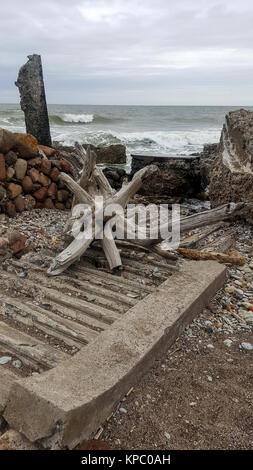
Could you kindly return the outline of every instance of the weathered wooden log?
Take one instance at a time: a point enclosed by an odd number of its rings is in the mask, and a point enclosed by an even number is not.
[[[243,208],[244,204],[242,203],[229,203],[210,210],[206,211],[186,217],[180,219],[180,233],[187,232],[196,228],[201,227],[206,225],[210,225],[219,221],[229,219],[238,213],[239,209]],[[147,247],[156,244],[160,243],[162,241],[161,232],[163,228],[170,230],[172,229],[171,222],[167,223],[163,226],[161,223],[160,228],[160,233],[157,238],[153,238],[147,230],[147,238],[144,240],[138,240],[132,241],[137,244],[140,244]]]
[[[122,262],[113,233],[115,226],[123,236],[124,240],[136,246],[140,246],[147,249],[153,249],[161,255],[163,250],[158,245],[163,239],[161,234],[172,229],[172,219],[160,223],[160,231],[154,236],[155,232],[152,227],[152,213],[149,218],[149,226],[146,226],[146,217],[141,217],[141,223],[137,225],[138,231],[136,235],[136,215],[134,210],[130,211],[130,220],[125,218],[124,209],[129,201],[142,185],[145,180],[153,175],[158,171],[157,166],[151,165],[144,168],[135,174],[131,182],[124,184],[118,192],[112,189],[105,176],[100,169],[96,167],[96,155],[88,149],[86,150],[76,143],[76,151],[83,162],[83,169],[78,183],[68,175],[61,173],[60,178],[74,194],[74,200],[71,215],[68,222],[68,230],[77,227],[76,237],[68,247],[54,259],[48,271],[52,275],[58,274],[80,258],[95,239],[101,239],[102,247],[111,269],[121,266]],[[181,232],[188,231],[204,225],[209,225],[231,217],[236,210],[238,213],[239,204],[230,203],[206,212],[179,219]],[[103,202],[102,206],[98,208],[95,203],[95,196],[100,196]],[[115,212],[114,205],[123,209],[120,214]],[[87,209],[82,209],[79,203],[87,205]],[[171,257],[165,251],[164,256]]]
[[[20,104],[25,116],[26,131],[31,134],[37,139],[39,144],[47,146],[52,146],[50,131],[49,122],[45,92],[41,59],[40,55],[35,54],[28,56],[28,62],[20,68],[17,81],[15,83],[19,90],[21,101],[20,99]]]
[[[107,223],[105,229],[105,233],[101,236],[103,249],[111,270],[122,265],[120,255],[112,234],[112,226],[108,222],[116,216],[113,213],[105,216],[104,211],[111,205],[117,204],[124,208],[130,199],[141,186],[147,177],[158,171],[156,166],[147,167],[141,170],[136,174],[131,182],[125,185],[117,194],[112,188],[100,169],[96,167],[96,155],[88,148],[86,152],[83,147],[76,143],[76,150],[80,158],[83,158],[84,166],[80,179],[78,183],[65,173],[61,173],[60,178],[72,192],[74,196],[72,211],[66,229],[69,231],[75,222],[78,222],[79,216],[75,216],[75,209],[78,203],[88,204],[91,210],[92,216],[92,220],[88,225],[67,248],[54,259],[48,270],[48,274],[56,275],[62,272],[69,266],[80,258],[93,241],[104,229],[104,223]],[[97,210],[96,217],[102,220],[102,226],[96,228],[94,219],[95,205],[95,196],[102,196],[104,205],[102,208]]]
[[[223,253],[213,252],[206,252],[192,249],[182,248],[178,248],[178,253],[182,255],[184,257],[189,259],[200,260],[215,260],[221,263],[232,264],[240,266],[243,266],[246,262],[245,258],[242,254],[235,250],[231,250],[231,252],[227,254]]]

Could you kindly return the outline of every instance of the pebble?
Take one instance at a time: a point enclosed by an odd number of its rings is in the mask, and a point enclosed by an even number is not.
[[[167,440],[169,440],[171,437],[169,433],[165,432],[164,434]]]
[[[2,356],[0,359],[0,365],[4,365],[11,361],[12,359],[12,357],[8,356]]]
[[[214,349],[214,346],[212,344],[208,344],[207,347],[207,348],[212,349]]]
[[[20,367],[21,369],[22,363],[20,360],[16,360],[12,362],[12,364],[14,367],[19,369]]]
[[[242,341],[241,346],[242,348],[246,350],[253,350],[253,345],[251,343],[243,342]]]
[[[232,343],[233,343],[232,340],[228,339],[224,340],[223,342],[227,347],[231,347]]]
[[[192,406],[192,407],[197,405],[197,402],[192,402],[191,401],[190,406]]]
[[[207,378],[208,381],[210,382],[214,381],[213,380],[212,376],[208,375]]]
[[[122,407],[122,408],[119,409],[120,412],[126,414],[127,414],[127,410],[126,409]]]

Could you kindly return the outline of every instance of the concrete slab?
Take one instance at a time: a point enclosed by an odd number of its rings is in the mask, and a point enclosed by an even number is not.
[[[81,441],[90,437],[112,411],[115,405],[149,368],[155,359],[167,350],[190,321],[206,306],[225,281],[226,268],[214,261],[190,261],[185,263],[179,272],[174,274],[158,287],[156,291],[147,296],[130,309],[108,329],[104,331],[91,343],[81,350],[73,357],[40,376],[29,377],[13,384],[6,407],[4,416],[10,426],[24,435],[32,442],[39,441],[40,445],[51,448],[73,448]]]

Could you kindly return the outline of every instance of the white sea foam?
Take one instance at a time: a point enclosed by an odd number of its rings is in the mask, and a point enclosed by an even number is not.
[[[94,117],[94,115],[92,114],[64,114],[61,118],[64,122],[75,123],[89,123],[93,121]]]
[[[107,145],[120,143],[126,146],[129,153],[148,152],[156,154],[167,154],[188,155],[194,152],[201,151],[204,144],[218,142],[220,135],[220,129],[216,129],[209,129],[181,131],[171,131],[173,132],[161,131],[131,132],[116,132],[112,130],[96,131],[90,131],[88,132],[71,129],[71,132],[64,129],[64,133],[55,135],[55,139],[66,145],[73,145],[76,140],[81,143],[85,142],[96,145]]]

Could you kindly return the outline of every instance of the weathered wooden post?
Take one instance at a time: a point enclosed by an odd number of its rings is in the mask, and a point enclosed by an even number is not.
[[[26,131],[36,137],[40,145],[52,146],[50,131],[48,114],[42,69],[41,56],[36,54],[28,55],[28,62],[21,67],[19,71],[18,78],[15,84],[19,89],[20,97],[20,105],[25,115]]]

